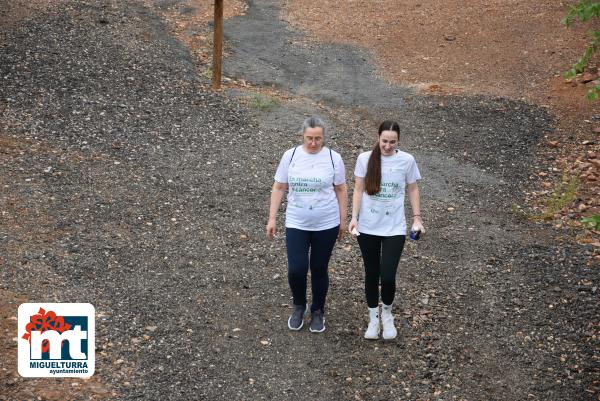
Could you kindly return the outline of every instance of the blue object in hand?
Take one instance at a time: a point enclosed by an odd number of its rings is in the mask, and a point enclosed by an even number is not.
[[[413,240],[415,241],[419,239],[421,232],[420,230],[415,231],[411,230],[409,235],[411,240]]]

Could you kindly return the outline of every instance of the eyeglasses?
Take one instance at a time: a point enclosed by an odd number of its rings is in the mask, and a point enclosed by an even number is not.
[[[310,142],[320,143],[323,141],[323,137],[320,136],[316,137],[309,136],[305,136],[304,139],[305,141]]]

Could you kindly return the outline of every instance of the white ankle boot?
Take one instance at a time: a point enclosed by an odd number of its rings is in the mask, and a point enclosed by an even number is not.
[[[369,308],[369,322],[367,330],[365,331],[364,338],[367,339],[378,339],[381,329],[380,321],[379,316],[379,306],[374,308]]]
[[[397,334],[397,331],[394,325],[394,318],[391,312],[392,308],[392,305],[387,305],[383,304],[382,309],[382,313],[383,337],[384,340],[390,340],[396,338]]]

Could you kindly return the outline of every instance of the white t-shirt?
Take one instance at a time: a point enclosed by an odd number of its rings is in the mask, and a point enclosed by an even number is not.
[[[275,181],[288,184],[288,190],[286,214],[286,227],[310,231],[319,231],[333,228],[340,224],[339,204],[334,189],[334,185],[340,185],[345,183],[345,169],[343,161],[340,155],[326,147],[322,148],[320,152],[315,154],[307,153],[301,145],[285,152],[280,162],[275,175]]]
[[[359,233],[383,236],[406,235],[406,221],[404,213],[405,186],[415,182],[421,178],[417,165],[413,156],[405,152],[397,150],[395,154],[390,156],[381,156],[381,169],[382,175],[380,191],[372,196],[363,191],[359,215],[358,228]],[[362,153],[358,156],[354,173],[356,177],[366,177],[368,161],[372,151]]]

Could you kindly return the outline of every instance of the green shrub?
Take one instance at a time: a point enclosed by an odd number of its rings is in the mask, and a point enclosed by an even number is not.
[[[596,18],[600,16],[600,3],[589,0],[580,0],[576,5],[572,6],[568,14],[561,22],[567,26],[570,26],[574,20],[579,19],[581,22],[585,22],[595,17]],[[596,31],[590,31],[593,40],[588,46],[581,58],[576,62],[570,70],[565,73],[565,78],[573,78],[578,74],[583,72],[585,68],[588,64],[593,54],[598,50],[598,46],[600,46],[600,32]],[[600,84],[596,84],[590,90],[587,95],[588,100],[593,101],[597,100],[600,96]]]
[[[592,215],[594,216],[584,218],[580,221],[588,228],[594,230],[600,230],[600,215]]]

